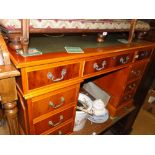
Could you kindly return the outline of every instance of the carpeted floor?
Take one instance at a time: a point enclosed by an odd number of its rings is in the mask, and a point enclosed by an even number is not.
[[[142,108],[139,113],[136,120],[135,121],[133,127],[133,131],[132,129],[131,135],[155,135],[155,116],[149,112],[148,112]]]

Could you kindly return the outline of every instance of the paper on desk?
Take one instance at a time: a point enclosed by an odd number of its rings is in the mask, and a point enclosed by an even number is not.
[[[64,48],[66,49],[67,53],[84,53],[84,51],[79,47],[73,47],[65,46]]]
[[[128,44],[128,40],[124,39],[116,39],[120,42],[126,44]]]

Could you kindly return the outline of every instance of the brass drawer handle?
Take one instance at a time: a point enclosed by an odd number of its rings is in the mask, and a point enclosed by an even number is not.
[[[105,68],[106,63],[105,59],[102,63],[102,67],[99,68],[99,67],[97,63],[94,63],[93,68],[97,70],[98,71],[99,71]]]
[[[127,87],[130,89],[134,89],[136,86],[136,84],[134,83],[132,84],[131,84]]]
[[[120,61],[120,63],[124,64],[128,63],[129,58],[130,60],[129,56],[125,57],[121,57],[119,61]]]
[[[145,51],[139,55],[142,57],[147,57],[149,53],[146,51]]]
[[[58,108],[64,104],[65,100],[64,96],[63,98],[62,96],[60,99],[60,104],[55,105],[57,104],[55,104],[51,101],[49,101],[49,106],[55,109]]]
[[[139,54],[136,54],[135,57],[135,59],[138,59],[139,58]]]
[[[133,70],[131,71],[132,73],[133,74],[137,76],[138,76],[142,73],[141,72],[140,70]]]
[[[124,97],[124,101],[130,100],[129,99],[133,96],[130,94]]]
[[[128,86],[129,89],[133,89],[134,87],[131,85]]]
[[[50,79],[55,82],[63,80],[65,75],[66,75],[67,71],[66,69],[62,69],[61,73],[61,77],[56,79],[55,79],[54,75],[50,72],[48,72],[47,77],[49,79]]]
[[[143,59],[148,56],[149,56],[149,52],[147,51],[143,51],[145,52],[140,53],[135,56],[136,59],[141,58],[139,59]]]
[[[64,119],[63,115],[60,115],[59,122],[55,123],[52,122],[54,121],[49,121],[48,123],[49,125],[54,127],[57,126],[62,123],[63,119]]]

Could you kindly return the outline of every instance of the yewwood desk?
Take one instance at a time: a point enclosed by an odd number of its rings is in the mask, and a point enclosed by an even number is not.
[[[112,42],[102,44],[96,43],[92,37],[78,37],[71,36],[59,38],[54,37],[42,39],[34,39],[31,44],[32,47],[36,47],[45,53],[45,54],[31,57],[23,57],[9,48],[11,60],[19,70],[22,76],[16,78],[17,83],[19,102],[18,100],[19,116],[19,123],[23,133],[26,134],[69,134],[73,132],[74,121],[78,96],[81,85],[87,81],[92,81],[111,95],[111,98],[107,107],[110,113],[111,117],[116,117],[119,115],[123,115],[125,111],[133,106],[133,99],[147,65],[153,52],[154,47],[153,43],[143,41],[139,42],[134,42],[130,44],[125,44]],[[80,47],[84,50],[84,54],[69,54],[64,50],[64,46],[76,46]]]

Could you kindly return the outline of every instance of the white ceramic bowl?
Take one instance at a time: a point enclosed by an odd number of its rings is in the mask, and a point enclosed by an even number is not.
[[[103,123],[107,121],[109,117],[109,114],[107,109],[105,109],[105,113],[103,115],[97,116],[93,115],[92,117],[92,115],[88,115],[88,119],[92,122],[97,123]]]

